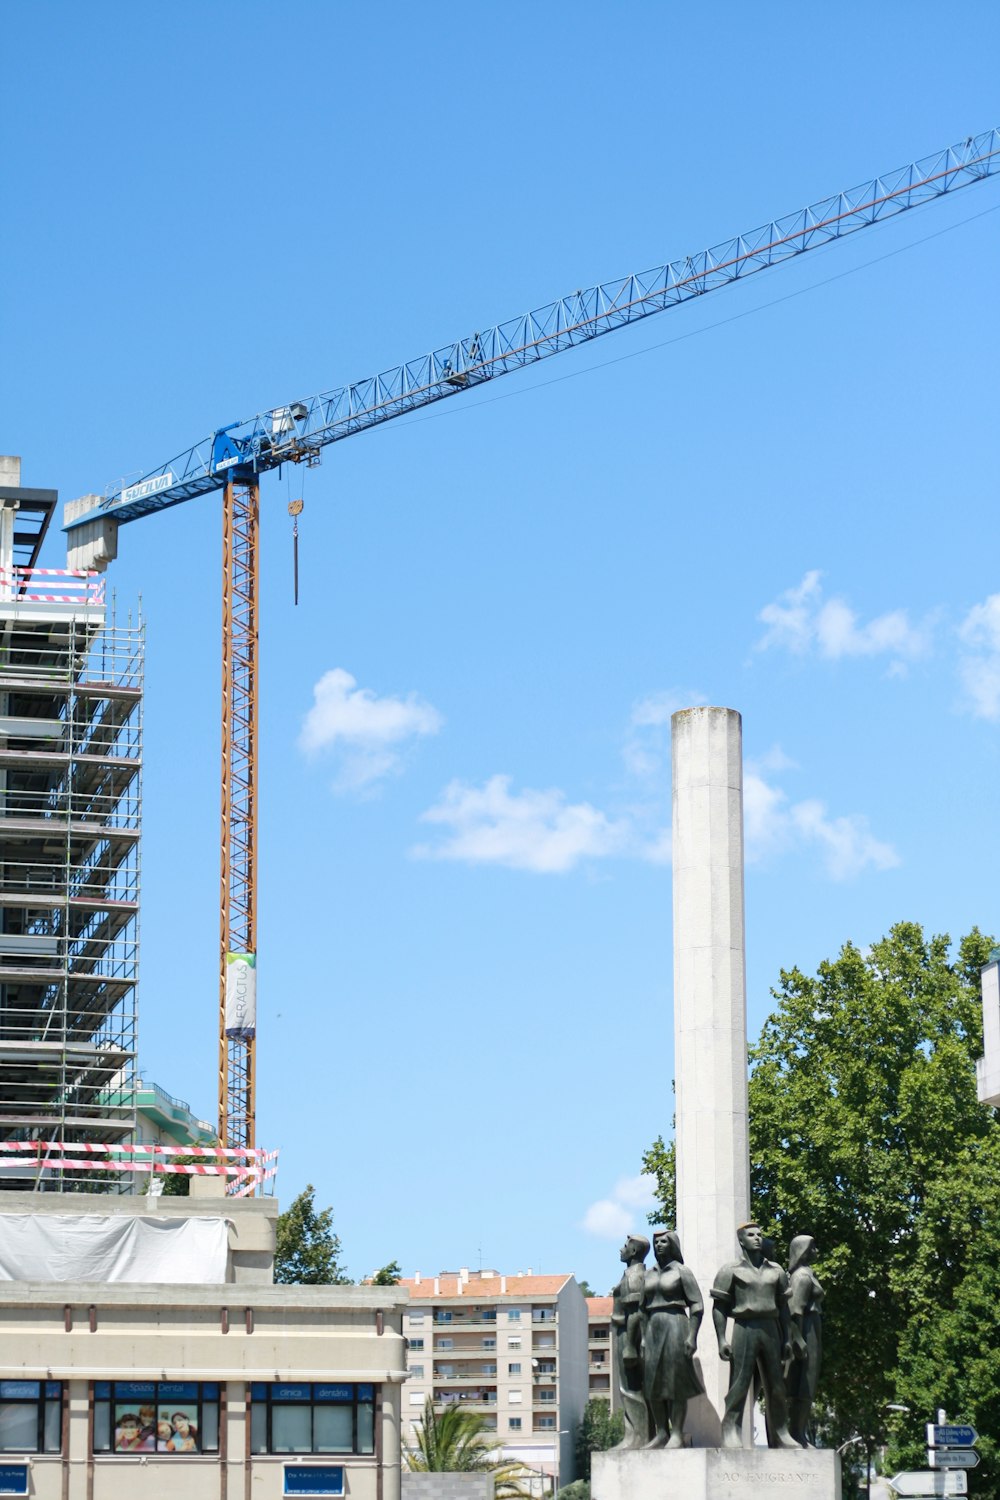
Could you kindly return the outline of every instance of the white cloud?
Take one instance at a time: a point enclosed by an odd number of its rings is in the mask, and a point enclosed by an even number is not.
[[[683,708],[703,704],[706,700],[701,693],[666,690],[650,694],[637,701],[633,706],[623,748],[623,757],[628,773],[641,780],[649,780],[666,773],[669,761],[670,721],[673,713]]]
[[[802,849],[819,851],[827,874],[837,882],[854,878],[870,867],[882,871],[896,866],[901,862],[895,848],[872,835],[867,817],[858,813],[832,817],[819,799],[807,799],[791,804],[783,790],[766,780],[757,767],[748,766],[744,780],[744,814],[746,855],[748,862],[758,862],[780,854]]]
[[[326,672],[314,686],[314,702],[304,718],[298,744],[308,756],[333,750],[339,758],[339,768],[334,787],[341,791],[366,789],[400,767],[405,742],[439,732],[443,719],[436,709],[413,693],[404,698],[376,695],[372,690],[358,687],[355,677],[340,667]]]
[[[595,1201],[585,1210],[581,1227],[587,1232],[597,1237],[607,1239],[622,1239],[631,1232],[645,1233],[646,1214],[655,1207],[655,1178],[647,1175],[619,1179],[608,1197]]]
[[[422,821],[447,829],[444,839],[436,844],[418,846],[412,850],[415,857],[464,861],[471,864],[492,864],[543,873],[565,873],[584,860],[597,859],[625,852],[632,835],[627,820],[613,820],[587,802],[571,804],[559,789],[511,791],[511,776],[497,774],[478,787],[456,780],[447,786],[438,802],[420,816]]]
[[[959,663],[959,677],[966,696],[967,705],[974,715],[992,721],[1000,720],[1000,594],[994,594],[970,610],[957,630],[965,652]]]
[[[912,623],[907,611],[899,609],[882,614],[862,624],[857,613],[840,597],[824,599],[820,570],[811,570],[805,574],[800,584],[786,591],[760,611],[758,619],[768,627],[756,646],[761,650],[778,647],[799,655],[814,652],[827,659],[885,656],[890,657],[890,670],[895,676],[904,671],[906,663],[925,655],[930,648],[934,619],[930,615],[922,623]]]

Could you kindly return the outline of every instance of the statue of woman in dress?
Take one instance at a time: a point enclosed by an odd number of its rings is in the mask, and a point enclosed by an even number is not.
[[[654,1233],[653,1248],[656,1265],[646,1271],[643,1304],[644,1342],[644,1392],[656,1430],[648,1448],[683,1448],[684,1430],[688,1399],[704,1393],[704,1386],[693,1362],[705,1307],[693,1273],[685,1266],[677,1233],[664,1230]]]
[[[800,1234],[791,1241],[789,1252],[789,1277],[788,1304],[793,1336],[792,1340],[794,1357],[786,1365],[785,1371],[789,1416],[789,1429],[793,1437],[804,1447],[810,1446],[808,1431],[812,1404],[815,1398],[822,1358],[822,1313],[823,1289],[811,1266],[818,1253],[814,1237]]]
[[[619,1284],[614,1290],[611,1321],[614,1342],[615,1372],[621,1395],[624,1424],[624,1436],[617,1448],[639,1448],[646,1445],[649,1435],[649,1415],[643,1391],[642,1361],[643,1357],[643,1323],[641,1310],[646,1276],[644,1262],[650,1247],[648,1238],[640,1235],[629,1235],[619,1255],[626,1268]]]

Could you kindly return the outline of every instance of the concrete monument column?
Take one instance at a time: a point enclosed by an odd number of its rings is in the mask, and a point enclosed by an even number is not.
[[[698,1353],[707,1396],[690,1402],[687,1426],[695,1446],[717,1446],[730,1368],[719,1360],[711,1313],[712,1278],[723,1263],[737,1258],[735,1227],[749,1219],[749,1174],[743,862],[742,732],[740,713],[721,707],[694,707],[672,715],[674,1006],[676,1113],[677,1227],[686,1264],[693,1270],[705,1299],[706,1314],[700,1333]]]

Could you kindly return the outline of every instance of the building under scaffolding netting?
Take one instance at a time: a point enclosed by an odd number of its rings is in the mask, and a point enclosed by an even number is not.
[[[36,568],[38,551],[56,501],[55,491],[24,490],[19,483],[0,486],[0,1141],[25,1145],[4,1158],[0,1188],[129,1192],[131,1175],[61,1165],[80,1154],[48,1143],[128,1145],[135,1129],[135,1080],[143,645],[144,629],[140,619],[119,620],[106,606],[101,577]]]

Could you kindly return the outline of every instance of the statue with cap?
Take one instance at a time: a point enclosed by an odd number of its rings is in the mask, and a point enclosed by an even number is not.
[[[743,1448],[742,1428],[746,1398],[754,1383],[755,1368],[759,1368],[769,1420],[768,1445],[777,1448],[796,1448],[800,1446],[789,1430],[786,1387],[783,1363],[800,1352],[801,1334],[792,1332],[787,1296],[789,1287],[788,1276],[781,1266],[765,1258],[763,1230],[754,1222],[741,1225],[736,1233],[742,1257],[719,1268],[712,1287],[713,1317],[721,1359],[731,1364],[730,1379],[722,1425],[722,1447]],[[734,1323],[731,1342],[726,1336],[729,1319]]]

